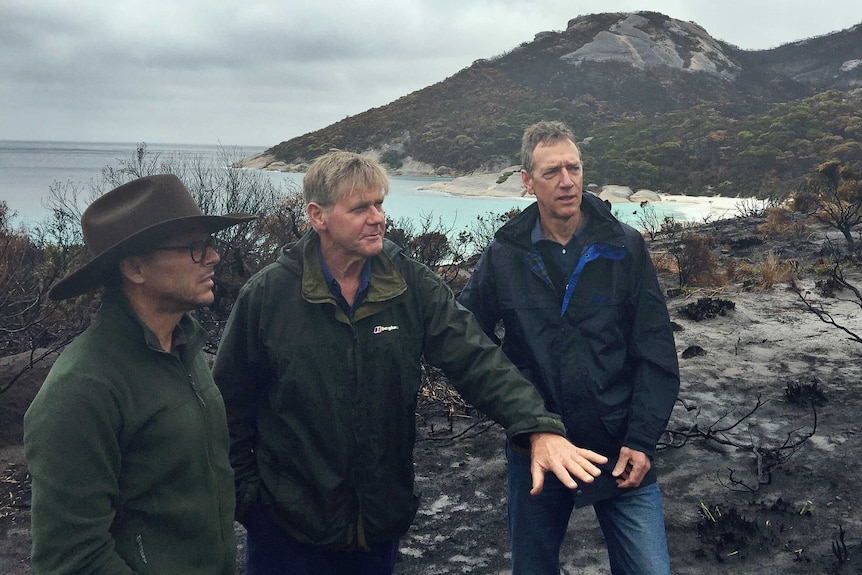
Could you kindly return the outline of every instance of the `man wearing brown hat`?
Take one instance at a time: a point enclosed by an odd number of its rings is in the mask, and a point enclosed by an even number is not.
[[[219,258],[211,233],[255,218],[248,214],[204,215],[180,180],[174,175],[154,175],[135,180],[111,191],[94,201],[82,215],[82,229],[92,260],[50,289],[50,299],[64,300],[101,287],[105,290],[101,309],[92,325],[63,351],[24,417],[24,443],[32,481],[32,565],[36,574],[85,573],[233,574],[235,569],[233,533],[234,496],[224,405],[201,352],[207,334],[187,312],[213,302],[213,272]]]

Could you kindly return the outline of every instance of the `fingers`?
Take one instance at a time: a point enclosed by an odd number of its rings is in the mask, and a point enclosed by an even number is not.
[[[607,457],[586,449],[576,448],[576,454],[568,461],[564,462],[564,467],[573,475],[577,478],[585,482],[592,482],[594,478],[600,476],[601,470],[594,464],[604,464],[608,461]]]
[[[592,451],[571,446],[572,448],[556,455],[555,457],[541,458],[533,457],[531,466],[532,484],[531,495],[536,495],[543,490],[545,473],[551,471],[563,485],[570,489],[576,489],[579,481],[583,483],[590,483],[601,474],[601,470],[593,463],[602,464],[608,462],[606,457]]]
[[[621,488],[631,488],[638,487],[641,483],[644,477],[651,467],[651,463],[647,454],[624,447],[620,451],[620,456],[612,472],[612,476],[617,478],[617,485]]]
[[[607,463],[607,457],[587,449],[578,448],[562,436],[550,433],[535,433],[530,436],[531,448],[531,467],[532,485],[531,494],[535,495],[543,491],[545,472],[553,472],[563,485],[571,489],[577,488],[578,482],[585,483],[590,483],[601,474],[601,470],[596,466]]]
[[[622,476],[627,470],[631,468],[631,463],[629,459],[621,455],[618,459],[614,468],[612,471],[612,476],[618,478]]]
[[[539,494],[542,492],[544,485],[544,481],[545,471],[539,466],[534,463],[531,467],[532,483],[532,487],[529,494],[534,496]]]

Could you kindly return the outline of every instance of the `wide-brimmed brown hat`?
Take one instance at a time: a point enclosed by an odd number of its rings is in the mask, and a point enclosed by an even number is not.
[[[250,214],[204,215],[181,180],[172,173],[142,177],[111,190],[94,201],[82,214],[81,224],[85,242],[91,257],[90,261],[54,285],[49,292],[50,300],[64,300],[92,290],[102,285],[107,267],[116,262],[125,254],[143,251],[155,241],[192,229],[202,229],[211,233],[257,218]]]

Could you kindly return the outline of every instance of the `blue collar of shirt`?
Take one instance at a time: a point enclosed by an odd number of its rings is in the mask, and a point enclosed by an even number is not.
[[[371,259],[367,258],[361,272],[360,283],[355,296],[353,305],[349,306],[342,293],[340,285],[325,263],[320,247],[318,244],[318,255],[322,270],[324,274],[327,286],[344,312],[351,317],[355,311],[364,300],[367,294],[370,283],[371,273]]]

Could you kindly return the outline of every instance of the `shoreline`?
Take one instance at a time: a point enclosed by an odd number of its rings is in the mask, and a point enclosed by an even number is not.
[[[635,192],[628,188],[609,185],[595,191],[584,189],[584,193],[592,193],[614,204],[639,204],[644,201],[657,204],[674,204],[688,212],[697,219],[722,219],[736,216],[742,203],[757,201],[750,198],[731,197],[715,195],[711,196],[696,196],[681,194],[670,194],[654,192],[649,190],[639,190]],[[498,182],[502,174],[473,174],[430,184],[419,187],[419,191],[430,191],[441,192],[456,196],[498,198],[527,199],[531,197],[524,188],[518,173],[513,167],[502,172],[511,174],[502,182]]]
[[[509,198],[523,200],[529,199],[520,177],[520,165],[513,165],[496,172],[475,173],[462,176],[450,177],[435,173],[431,166],[412,161],[400,169],[388,172],[390,177],[440,178],[440,182],[434,182],[418,187],[419,191],[441,192],[453,196],[502,199]],[[644,201],[659,204],[675,204],[691,214],[691,219],[723,219],[737,215],[742,204],[758,200],[750,198],[719,196],[694,196],[682,194],[669,194],[647,190],[634,190],[624,186],[590,184],[584,187],[584,192],[592,193],[614,204],[623,203],[639,204]],[[304,164],[288,164],[273,161],[271,156],[261,153],[239,162],[240,167],[265,171],[301,172],[308,166]]]
[[[411,164],[408,169],[388,172],[390,177],[440,179],[418,187],[418,191],[442,193],[450,196],[528,201],[532,198],[527,194],[520,177],[520,166],[511,166],[496,172],[475,173],[456,177],[450,177],[428,173],[430,166],[423,166],[425,170]],[[585,187],[584,193],[592,193],[614,204],[639,204],[645,201],[659,205],[674,205],[686,213],[686,219],[704,221],[734,217],[739,215],[742,204],[759,201],[752,198],[729,197],[720,195],[700,196],[661,193],[650,190],[634,190],[624,186],[591,184]],[[304,165],[288,165],[276,162],[272,163],[269,157],[262,154],[248,159],[241,164],[244,169],[283,172],[301,172]]]

